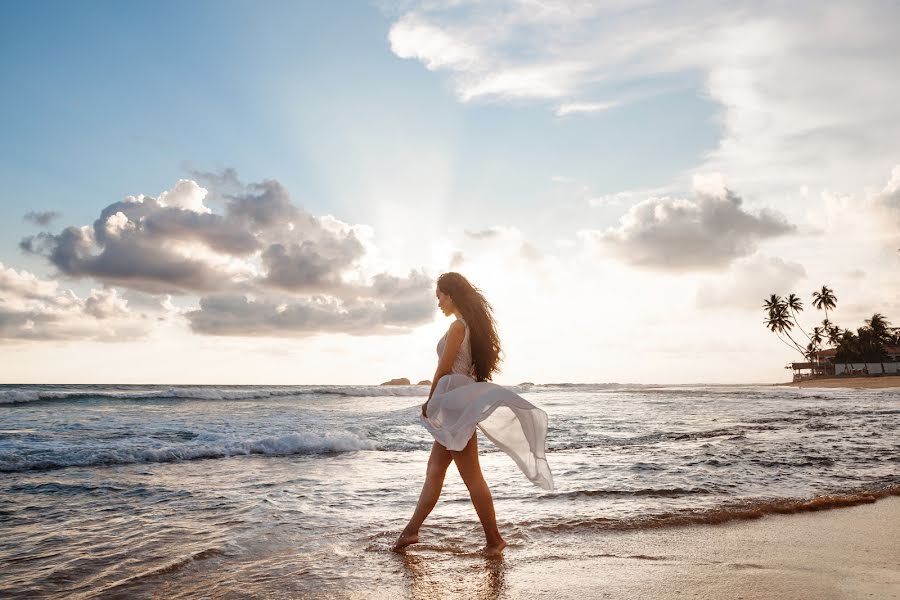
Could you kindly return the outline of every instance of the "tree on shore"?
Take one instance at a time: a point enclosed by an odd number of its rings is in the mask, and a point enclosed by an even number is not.
[[[842,332],[841,328],[833,324],[827,318],[822,322],[822,327],[827,337],[828,344],[832,346],[837,346],[841,336]]]
[[[852,370],[854,359],[861,355],[860,348],[859,339],[856,333],[846,328],[842,333],[836,347],[835,362],[838,363],[850,364]]]
[[[809,341],[812,344],[812,338],[808,335],[799,322],[798,313],[803,311],[803,304],[800,298],[795,293],[790,293],[784,301],[785,304],[790,311],[793,322]]]
[[[763,307],[767,316],[763,323],[779,337],[781,341],[802,355],[809,361],[813,361],[825,342],[835,348],[835,362],[849,364],[852,370],[855,363],[880,362],[882,373],[885,372],[884,361],[888,359],[888,346],[900,346],[900,327],[894,327],[882,313],[876,313],[855,331],[842,328],[832,323],[828,317],[828,311],[836,309],[837,299],[832,289],[823,285],[821,290],[813,292],[813,306],[817,309],[825,311],[825,318],[820,326],[815,326],[810,335],[800,326],[798,315],[803,309],[802,301],[793,293],[784,298],[774,293],[764,301]],[[809,342],[804,348],[791,334],[794,328],[802,332]]]
[[[836,307],[837,299],[834,294],[833,290],[824,285],[823,285],[820,291],[813,291],[813,304],[816,309],[824,309],[825,313],[825,319],[828,320],[828,309],[832,310]]]
[[[885,371],[883,362],[887,355],[887,348],[893,341],[892,329],[890,327],[890,322],[880,313],[876,313],[870,318],[865,321],[866,327],[869,333],[871,353],[878,357],[881,366],[882,374]]]
[[[792,316],[791,309],[787,301],[773,293],[768,299],[764,300],[763,308],[767,311],[767,317],[764,322],[765,324],[784,344],[806,356],[807,352],[790,334],[791,329],[796,325],[799,327]]]
[[[774,293],[764,301],[763,308],[768,316],[763,323],[779,337],[781,341],[799,353],[808,361],[813,361],[816,353],[820,350],[826,335],[829,339],[836,339],[841,332],[831,324],[827,317],[827,311],[836,307],[837,299],[832,289],[823,285],[820,291],[813,292],[813,304],[816,308],[825,310],[826,317],[821,326],[813,328],[813,336],[806,332],[799,322],[798,314],[803,311],[803,304],[800,298],[794,293],[790,293],[785,299]],[[808,342],[805,346],[800,343],[790,334],[795,327],[807,338]]]

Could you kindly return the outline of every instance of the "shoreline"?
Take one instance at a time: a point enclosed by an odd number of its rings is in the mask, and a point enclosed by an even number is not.
[[[799,382],[786,382],[773,385],[781,387],[816,388],[839,388],[862,389],[877,389],[900,388],[900,376],[894,375],[888,375],[886,376],[842,377],[836,377],[806,380]]]
[[[831,377],[793,382],[768,383],[764,382],[747,382],[725,383],[720,382],[654,383],[580,382],[509,383],[501,382],[496,384],[506,387],[515,387],[526,386],[543,387],[547,386],[576,387],[580,386],[637,387],[651,388],[658,387],[690,387],[705,386],[714,388],[738,386],[805,387],[875,389],[900,387],[900,375],[892,375],[878,376]],[[0,382],[0,387],[8,388],[23,387],[68,387],[77,388],[94,387],[143,388],[151,387],[231,389],[259,388],[352,387],[378,388],[407,387],[417,388],[425,386],[424,382],[405,384],[341,383],[311,384],[225,383],[227,384],[165,383],[32,383],[24,382],[8,383]]]
[[[771,515],[751,521],[633,531],[556,533],[557,551],[547,551],[545,535],[507,536],[510,545],[500,558],[485,558],[475,551],[480,527],[472,530],[472,540],[448,545],[417,544],[398,554],[389,549],[395,531],[374,535],[380,538],[361,551],[342,547],[340,552],[355,554],[355,568],[334,576],[327,586],[306,587],[302,575],[309,566],[298,561],[294,547],[284,547],[256,557],[253,564],[278,563],[282,571],[241,589],[234,573],[250,581],[255,573],[217,553],[192,559],[73,597],[157,598],[223,597],[241,591],[252,597],[291,596],[308,598],[385,600],[447,598],[472,599],[505,598],[593,600],[597,598],[651,598],[655,600],[716,599],[769,600],[780,597],[795,600],[857,600],[861,598],[900,599],[900,496],[890,496],[868,504],[804,513]]]
[[[759,520],[718,525],[700,525],[670,529],[595,535],[581,543],[595,548],[595,555],[582,557],[556,557],[539,563],[518,565],[504,574],[511,597],[552,597],[589,598],[606,597],[671,599],[696,598],[741,598],[745,600],[767,600],[775,597],[802,600],[874,598],[900,598],[900,497],[890,496],[873,503],[818,512],[768,516]]]

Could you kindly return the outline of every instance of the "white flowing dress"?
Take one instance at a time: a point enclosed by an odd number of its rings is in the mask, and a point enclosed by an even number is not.
[[[458,451],[463,450],[475,432],[476,426],[492,442],[511,457],[531,482],[547,490],[554,490],[553,477],[545,457],[545,448],[548,419],[546,413],[515,393],[494,383],[475,381],[468,325],[460,318],[465,328],[464,338],[450,374],[441,377],[427,408],[427,416],[421,416],[421,422],[437,441],[449,450]],[[437,351],[440,358],[446,344],[447,333],[438,342]]]

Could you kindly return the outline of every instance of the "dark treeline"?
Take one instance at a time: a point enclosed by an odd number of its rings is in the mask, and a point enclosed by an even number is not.
[[[774,293],[764,301],[763,307],[767,315],[764,323],[786,345],[799,352],[811,362],[819,350],[826,344],[836,349],[835,363],[883,362],[889,359],[887,348],[893,346],[900,346],[900,327],[893,327],[886,317],[880,313],[876,313],[856,330],[842,328],[829,320],[828,311],[836,307],[837,299],[830,287],[824,286],[819,291],[813,292],[813,307],[824,312],[824,320],[809,333],[798,322],[798,314],[803,311],[803,303],[797,295],[792,293],[784,298]]]

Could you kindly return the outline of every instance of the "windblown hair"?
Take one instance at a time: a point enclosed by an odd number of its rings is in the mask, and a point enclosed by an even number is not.
[[[500,371],[499,366],[502,352],[491,305],[484,297],[479,289],[471,284],[465,277],[455,272],[441,274],[437,281],[437,288],[443,293],[449,295],[461,314],[469,329],[469,336],[474,367],[474,374],[477,381],[491,380],[493,373]]]

